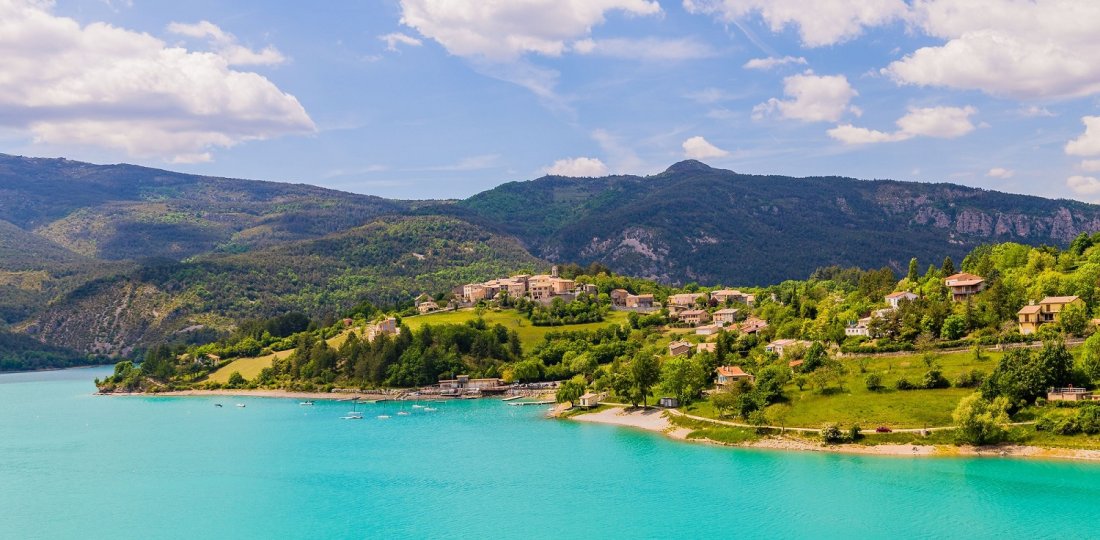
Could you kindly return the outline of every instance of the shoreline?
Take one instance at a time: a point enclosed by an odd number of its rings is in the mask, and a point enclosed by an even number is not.
[[[704,438],[687,438],[694,430],[673,425],[667,418],[663,409],[655,408],[630,410],[620,407],[612,407],[593,413],[586,413],[568,417],[567,420],[632,428],[661,434],[678,441],[707,444],[736,448],[783,451],[818,452],[843,454],[906,457],[997,457],[1086,461],[1100,462],[1100,450],[1043,447],[1011,445],[979,447],[969,446],[897,444],[865,445],[853,444],[824,445],[797,438],[771,435],[751,442],[735,444],[722,442]]]
[[[305,392],[300,391],[278,390],[219,389],[217,390],[181,390],[151,393],[141,392],[97,392],[93,395],[105,396],[132,397],[246,397],[340,401],[363,400],[397,400],[395,396],[365,392],[345,393]]]

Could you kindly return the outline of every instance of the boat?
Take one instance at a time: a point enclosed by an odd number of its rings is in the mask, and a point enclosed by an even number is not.
[[[221,408],[222,406],[223,408],[223,405],[219,403],[215,403],[215,407]]]
[[[344,416],[340,419],[351,420],[356,420],[363,419],[362,413],[355,411],[351,411]]]
[[[236,407],[242,408],[246,407],[246,405],[242,403],[238,403],[237,402]]]
[[[313,406],[315,401],[311,400],[307,400],[305,401],[301,401],[298,405],[305,406]]]
[[[416,404],[412,405],[412,408],[417,409],[423,409],[424,407],[424,406],[419,404]]]
[[[388,415],[378,415],[377,418],[382,419],[387,419],[392,418]]]
[[[429,412],[434,412],[438,410],[435,408],[426,407],[425,406],[424,411]]]
[[[396,414],[403,416],[408,416],[410,413],[406,411],[400,411]]]
[[[515,396],[507,397],[502,399],[501,401],[507,402],[512,401],[519,399],[520,399],[524,396],[517,395]]]

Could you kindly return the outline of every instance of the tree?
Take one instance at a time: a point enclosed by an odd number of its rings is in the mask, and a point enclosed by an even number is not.
[[[866,375],[865,380],[866,387],[868,390],[875,391],[881,390],[883,387],[881,374],[877,373],[870,373]]]
[[[677,397],[681,404],[689,403],[699,395],[707,382],[707,371],[703,366],[702,354],[691,358],[681,356],[666,360],[661,368],[661,384],[664,391]]]
[[[1005,432],[1001,424],[1008,423],[1007,411],[1008,403],[1004,397],[997,398],[992,402],[984,398],[978,392],[963,398],[953,412],[953,419],[956,426],[956,438],[958,442],[976,445],[990,444],[1002,440]]]
[[[833,423],[824,425],[821,430],[820,433],[822,441],[826,444],[836,444],[844,442],[845,438],[843,432],[838,424]]]
[[[956,340],[961,338],[965,332],[965,318],[959,315],[951,315],[945,319],[941,328],[941,336],[947,340]]]
[[[244,378],[239,371],[233,371],[230,375],[227,382],[227,386],[231,388],[239,388],[247,384],[247,382]]]
[[[809,373],[814,371],[823,366],[828,359],[828,353],[823,344],[819,342],[814,342],[810,347],[807,352],[803,363],[800,367],[803,373]]]
[[[646,352],[641,352],[635,356],[631,363],[631,372],[633,387],[639,395],[643,407],[647,406],[646,398],[649,394],[651,389],[660,379],[660,364],[658,358],[654,354]]]
[[[574,405],[585,392],[587,388],[587,381],[583,375],[578,375],[560,385],[556,394],[556,403],[570,402]]]
[[[1082,305],[1078,303],[1072,303],[1067,305],[1061,310],[1058,320],[1063,330],[1067,333],[1075,336],[1079,336],[1083,335],[1087,327],[1089,320],[1089,316],[1086,308]]]
[[[721,391],[711,394],[711,401],[713,406],[718,413],[723,416],[729,415],[737,407],[738,401],[738,396],[736,393],[728,391]]]
[[[1084,372],[1094,383],[1100,380],[1100,331],[1087,338],[1082,347],[1082,363]]]
[[[918,263],[917,258],[913,257],[909,262],[907,279],[910,283],[915,283],[918,281],[919,277]]]
[[[952,275],[956,273],[955,266],[950,256],[945,258],[941,267],[941,272],[945,277]]]

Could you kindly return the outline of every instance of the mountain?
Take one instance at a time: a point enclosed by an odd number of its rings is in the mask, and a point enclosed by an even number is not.
[[[148,261],[137,270],[90,281],[53,302],[20,328],[48,343],[97,354],[129,354],[136,347],[156,342],[210,340],[242,318],[271,316],[292,311],[336,315],[364,301],[383,304],[407,302],[422,291],[446,291],[461,283],[548,265],[530,256],[514,239],[502,237],[450,217],[391,217],[318,239],[292,242],[241,254],[212,254],[184,262],[168,260]]]
[[[710,167],[697,161],[684,161],[653,177],[615,176],[600,178],[570,178],[551,176],[524,182],[511,182],[456,203],[425,208],[419,211],[448,213],[520,239],[538,258],[583,263],[599,261],[622,273],[676,283],[766,284],[808,276],[816,268],[835,264],[904,269],[912,256],[925,264],[941,262],[945,256],[960,257],[981,243],[1011,241],[1033,244],[1066,244],[1081,232],[1100,230],[1100,207],[1079,202],[1002,193],[954,185],[827,177],[799,178],[740,174]]]

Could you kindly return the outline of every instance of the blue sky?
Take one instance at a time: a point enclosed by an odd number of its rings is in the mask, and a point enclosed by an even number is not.
[[[396,198],[464,197],[507,181],[534,178],[550,172],[582,176],[612,173],[653,174],[688,156],[738,172],[802,176],[825,175],[950,182],[1004,191],[1094,201],[1100,198],[1100,29],[1100,3],[1087,0],[826,0],[453,0],[162,2],[110,0],[0,0],[0,152],[139,164],[204,174],[307,183]]]

